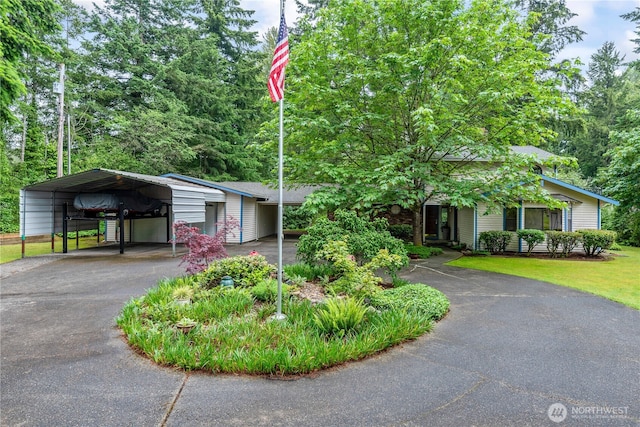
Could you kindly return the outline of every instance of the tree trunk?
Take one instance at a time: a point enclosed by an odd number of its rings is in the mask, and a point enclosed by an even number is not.
[[[28,120],[27,115],[25,112],[23,115],[23,124],[21,140],[21,149],[20,162],[24,164],[26,147],[27,131],[27,124]]]
[[[412,225],[413,231],[413,244],[416,246],[423,246],[423,235],[422,212],[422,206],[418,206],[417,208],[414,208],[413,213]]]

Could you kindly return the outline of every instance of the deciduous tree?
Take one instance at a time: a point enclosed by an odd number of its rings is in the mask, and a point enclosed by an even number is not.
[[[288,158],[286,175],[296,182],[337,184],[315,194],[315,205],[333,208],[338,206],[370,209],[382,205],[396,204],[412,210],[415,244],[421,244],[422,228],[421,208],[426,201],[447,199],[454,206],[471,206],[480,201],[498,205],[514,204],[520,198],[543,199],[529,159],[512,155],[510,145],[538,145],[555,134],[544,124],[552,117],[560,117],[572,111],[572,103],[558,91],[555,80],[537,78],[549,65],[548,58],[531,40],[531,30],[507,3],[497,0],[427,2],[415,0],[390,0],[383,2],[340,1],[319,9],[314,29],[302,33],[300,44],[292,46],[292,60],[287,71],[286,119]]]

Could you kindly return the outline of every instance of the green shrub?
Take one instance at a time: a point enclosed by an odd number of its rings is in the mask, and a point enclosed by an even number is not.
[[[261,255],[249,255],[247,256],[236,256],[217,260],[209,264],[206,270],[196,276],[198,281],[206,288],[211,288],[219,285],[222,277],[229,276],[233,279],[236,286],[253,286],[262,280],[266,279],[277,273],[277,270],[275,266],[267,262],[265,257]]]
[[[287,277],[302,276],[308,281],[312,281],[320,278],[324,276],[331,276],[335,274],[331,266],[327,264],[309,264],[301,262],[293,264],[286,265],[282,268]]]
[[[488,251],[484,250],[473,250],[471,251],[470,251],[469,255],[474,256],[488,256],[492,254]]]
[[[582,242],[584,250],[587,256],[596,256],[605,250],[609,249],[616,239],[616,234],[614,231],[602,230],[579,230],[579,232],[582,236]]]
[[[369,263],[364,266],[358,266],[353,256],[349,254],[347,244],[343,241],[330,241],[325,246],[317,255],[320,258],[325,260],[330,263],[338,278],[334,281],[329,283],[325,286],[328,292],[335,295],[342,294],[353,296],[367,296],[378,291],[378,285],[383,279],[374,275],[373,270],[378,268]]]
[[[564,257],[571,253],[578,243],[580,243],[582,237],[581,233],[577,232],[547,231],[546,230],[547,248],[550,257],[555,258],[557,257],[559,252]]]
[[[542,230],[532,229],[522,229],[517,231],[517,235],[520,239],[524,240],[527,244],[527,255],[530,256],[535,246],[543,242],[545,238],[545,234]]]
[[[334,220],[323,218],[318,219],[312,226],[307,229],[307,234],[300,237],[297,247],[297,258],[309,264],[318,263],[321,259],[316,256],[329,241],[346,241],[348,248],[348,252],[355,257],[358,264],[362,264],[374,258],[378,253],[380,249],[386,249],[392,254],[407,257],[403,242],[399,239],[395,238],[389,233],[386,219],[378,218],[371,221],[358,215],[354,211],[339,210],[334,213]]]
[[[405,224],[394,224],[396,225],[391,225],[387,228],[392,236],[403,241],[408,242],[412,241],[413,235],[413,229],[411,225]]]
[[[512,237],[512,233],[507,231],[486,231],[480,233],[479,237],[479,241],[484,244],[486,249],[493,254],[498,253],[502,253],[504,252]]]
[[[262,280],[254,286],[249,289],[249,291],[254,298],[259,301],[272,303],[276,301],[277,297],[277,292],[278,280],[270,278]],[[283,300],[288,294],[289,286],[283,282],[282,286],[282,290]]]
[[[302,207],[294,206],[285,206],[283,212],[283,228],[290,230],[303,230],[309,227],[312,223],[313,217],[313,213],[306,210]]]
[[[442,249],[437,247],[423,246],[416,246],[412,244],[405,244],[405,248],[409,256],[416,256],[421,259],[426,259],[432,256],[442,255],[443,251]]]
[[[357,329],[364,320],[368,310],[367,306],[364,305],[361,300],[349,297],[343,298],[334,297],[328,299],[322,304],[318,306],[313,318],[315,324],[322,334],[344,336]]]
[[[609,250],[614,251],[622,251],[623,249],[623,247],[616,242],[615,242],[610,246]]]
[[[447,313],[450,304],[449,301],[443,293],[436,289],[423,284],[411,284],[382,291],[370,297],[370,305],[381,310],[392,310],[414,312],[427,316],[432,319],[437,320],[441,318]]]

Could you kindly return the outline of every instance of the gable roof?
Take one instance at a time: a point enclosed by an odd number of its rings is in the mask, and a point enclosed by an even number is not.
[[[540,175],[542,180],[556,185],[563,188],[574,191],[576,192],[616,206],[620,203],[617,201],[598,194],[567,183],[554,178],[549,177],[545,175]]]
[[[533,155],[537,156],[541,160],[546,160],[553,157],[559,157],[554,154],[534,146],[510,146],[512,151],[518,154]]]
[[[259,182],[237,182],[233,181],[215,182],[186,176],[178,174],[170,173],[162,176],[210,187],[225,192],[257,199],[260,204],[277,204],[279,197],[279,191],[264,184]],[[286,189],[283,193],[283,204],[288,204],[292,205],[304,203],[306,197],[322,186],[301,186],[294,188]]]
[[[513,153],[521,155],[534,155],[540,160],[544,161],[554,157],[563,157],[533,146],[527,145],[525,146],[510,146],[510,149]],[[468,151],[463,151],[457,155],[446,154],[442,159],[446,161],[461,161],[484,162],[490,161],[488,158],[478,157],[473,157],[469,158],[470,154]]]

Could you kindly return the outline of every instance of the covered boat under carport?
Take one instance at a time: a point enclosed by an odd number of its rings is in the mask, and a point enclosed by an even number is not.
[[[219,190],[166,177],[160,177],[106,169],[95,169],[62,177],[24,187],[20,193],[20,233],[22,241],[22,254],[24,258],[26,239],[31,236],[51,235],[52,252],[56,233],[63,233],[63,252],[67,252],[67,233],[69,224],[73,223],[77,231],[97,229],[99,220],[117,225],[120,253],[124,252],[126,229],[129,242],[167,243],[171,238],[172,223],[183,221],[200,227],[204,230],[206,226],[217,222],[217,212],[225,209],[210,209],[219,204],[224,206],[225,194]],[[131,205],[136,208],[128,208],[127,203]],[[132,198],[142,202],[137,204]],[[212,234],[216,230],[206,230]],[[143,210],[140,206],[148,206]]]

